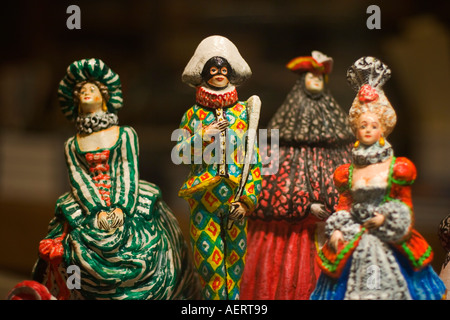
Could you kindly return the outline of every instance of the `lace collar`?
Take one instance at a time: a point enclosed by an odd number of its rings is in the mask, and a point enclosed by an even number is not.
[[[381,146],[378,141],[372,145],[368,146],[361,144],[357,147],[352,149],[352,160],[355,165],[363,166],[382,162],[388,159],[393,156],[393,149],[389,142],[385,140],[384,146]]]

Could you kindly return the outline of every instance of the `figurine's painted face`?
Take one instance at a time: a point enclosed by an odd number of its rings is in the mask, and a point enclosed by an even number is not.
[[[228,73],[228,68],[226,67],[221,67],[220,69],[216,67],[211,67],[210,69],[210,73],[212,76],[212,78],[208,80],[208,84],[214,87],[218,87],[219,88],[227,86],[229,82],[227,75]]]
[[[94,84],[88,82],[82,86],[79,96],[80,106],[80,111],[83,113],[93,113],[102,110],[102,106],[103,98],[101,93],[98,87]]]
[[[229,83],[229,78],[232,71],[231,67],[227,61],[227,60],[221,57],[213,57],[207,61],[202,72],[202,76],[204,80],[210,87],[215,88],[219,88],[219,89],[227,87]]]
[[[322,91],[324,87],[324,82],[323,75],[321,74],[316,74],[311,72],[307,72],[305,76],[305,86],[308,91],[312,93],[318,93]]]
[[[375,143],[382,137],[383,133],[383,129],[377,115],[371,112],[364,112],[358,119],[356,135],[357,139],[363,144],[369,146]]]

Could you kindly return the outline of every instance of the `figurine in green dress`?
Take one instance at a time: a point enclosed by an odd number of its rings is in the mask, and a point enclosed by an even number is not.
[[[67,68],[67,73],[60,83],[58,93],[60,105],[65,116],[76,123],[78,133],[66,141],[64,149],[68,172],[70,191],[57,199],[55,216],[50,223],[47,236],[39,244],[39,258],[33,271],[33,279],[44,284],[59,299],[198,299],[199,285],[179,224],[167,204],[163,201],[160,190],[155,184],[139,179],[139,147],[137,134],[131,126],[119,126],[117,112],[123,105],[120,77],[99,59],[84,59],[73,63]],[[79,269],[79,286],[71,289],[67,285],[67,268]]]

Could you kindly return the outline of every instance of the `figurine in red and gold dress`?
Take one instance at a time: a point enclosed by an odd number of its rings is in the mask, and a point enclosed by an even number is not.
[[[416,178],[416,168],[411,161],[403,157],[395,157],[391,146],[386,138],[392,131],[396,123],[396,114],[382,89],[383,84],[389,79],[391,71],[384,63],[374,57],[362,57],[348,70],[347,75],[349,82],[358,92],[349,113],[349,121],[357,139],[352,152],[352,163],[340,166],[335,172],[334,181],[340,193],[339,202],[334,213],[327,219],[325,231],[328,240],[318,254],[318,259],[322,272],[311,299],[388,300],[427,300],[442,299],[446,288],[430,264],[433,257],[432,249],[426,241],[414,228],[414,218],[411,193],[411,186]]]

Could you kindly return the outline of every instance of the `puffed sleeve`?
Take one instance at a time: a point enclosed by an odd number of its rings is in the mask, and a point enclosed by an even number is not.
[[[413,227],[413,213],[411,193],[411,186],[416,178],[417,172],[414,164],[406,158],[400,157],[395,160],[393,168],[392,177],[389,182],[390,191],[384,202],[377,208],[377,212],[385,216],[385,222],[378,229],[374,231],[382,240],[389,242],[398,242],[408,237]]]
[[[356,234],[359,233],[362,227],[359,223],[355,222],[352,217],[350,212],[346,210],[341,210],[334,213],[326,220],[325,229],[325,234],[327,238],[331,237],[332,233],[336,230],[338,230],[342,232],[345,241],[349,241],[353,239]]]
[[[339,200],[337,205],[335,211],[345,210],[349,211],[351,207],[353,200],[350,191],[350,183],[349,179],[352,168],[351,164],[345,164],[340,166],[336,169],[333,177],[335,185],[339,193]]]
[[[402,201],[411,208],[413,207],[412,203],[411,186],[414,182],[417,177],[417,171],[415,165],[408,159],[404,157],[397,157],[393,168],[391,189],[389,197],[392,199],[396,199]]]

